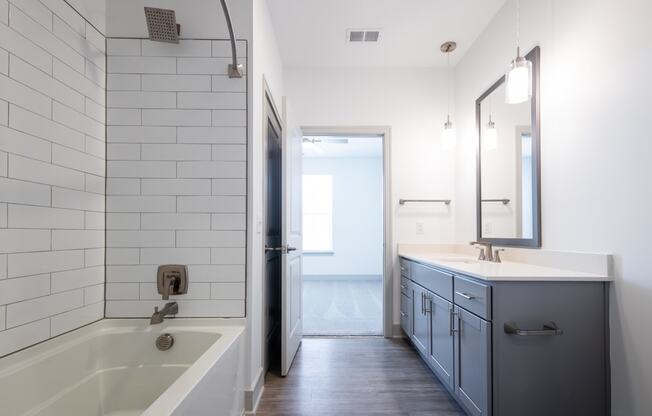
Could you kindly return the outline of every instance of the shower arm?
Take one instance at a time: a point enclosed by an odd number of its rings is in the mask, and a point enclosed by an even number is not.
[[[228,7],[226,0],[220,0],[222,7],[226,20],[227,26],[229,31],[232,53],[232,63],[228,67],[228,74],[229,78],[242,78],[243,75],[242,72],[243,67],[242,64],[238,64],[237,52],[236,47],[236,41],[231,19]]]

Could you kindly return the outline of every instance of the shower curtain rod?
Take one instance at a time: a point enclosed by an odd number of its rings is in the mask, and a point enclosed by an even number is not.
[[[243,67],[242,64],[238,64],[237,52],[236,47],[236,41],[232,23],[231,18],[226,0],[220,0],[225,17],[230,36],[231,45],[232,53],[232,63],[228,67],[228,74],[229,78],[242,78],[242,71]]]

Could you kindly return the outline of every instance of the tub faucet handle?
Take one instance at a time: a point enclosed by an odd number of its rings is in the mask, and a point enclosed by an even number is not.
[[[169,300],[169,295],[173,292],[176,285],[177,285],[178,277],[174,275],[166,275],[165,278],[165,283],[163,287],[162,299],[165,300]]]

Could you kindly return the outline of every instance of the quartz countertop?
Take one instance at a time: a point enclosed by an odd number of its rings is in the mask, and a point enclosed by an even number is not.
[[[611,277],[607,275],[597,274],[538,265],[509,261],[498,263],[478,260],[474,257],[457,253],[433,252],[426,252],[419,250],[399,249],[399,256],[416,262],[437,267],[465,275],[488,281],[613,281]]]

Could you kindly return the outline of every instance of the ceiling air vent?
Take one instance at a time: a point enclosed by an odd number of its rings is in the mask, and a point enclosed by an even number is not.
[[[380,38],[380,29],[348,29],[347,32],[347,38],[348,42],[378,42]]]

